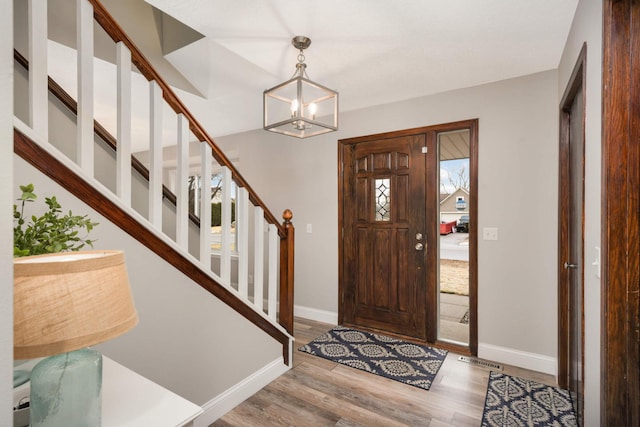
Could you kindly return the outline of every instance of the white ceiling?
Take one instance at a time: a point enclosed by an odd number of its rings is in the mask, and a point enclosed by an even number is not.
[[[204,38],[169,55],[167,59],[193,83],[208,99],[186,95],[185,100],[214,136],[229,134],[262,127],[262,91],[292,77],[298,51],[289,44],[292,36],[303,35],[312,38],[312,44],[305,52],[309,78],[340,92],[340,111],[347,111],[505,79],[556,68],[579,0],[261,0],[145,0],[150,4],[203,34]]]
[[[292,36],[303,35],[312,38],[312,45],[305,51],[308,78],[340,92],[341,112],[502,80],[556,68],[579,0],[103,0],[104,4],[170,84],[180,88],[176,92],[213,137],[262,128],[262,91],[292,77],[298,52],[291,44]],[[199,39],[188,33],[185,46],[172,23],[172,45],[184,45],[163,57],[163,33],[158,13],[151,5],[205,36]],[[62,20],[74,11],[64,11],[69,0],[51,0],[50,19]],[[52,75],[61,79],[73,73],[63,68],[75,63],[69,60],[52,66],[62,67],[58,73],[50,68]],[[65,41],[63,36],[50,34],[50,38],[61,43],[57,49],[73,48],[73,41]],[[59,23],[58,27],[66,28],[71,24]]]

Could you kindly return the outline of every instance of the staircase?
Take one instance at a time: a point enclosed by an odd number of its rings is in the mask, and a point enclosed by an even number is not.
[[[16,68],[27,74],[28,96],[26,117],[14,119],[14,152],[48,177],[81,200],[222,302],[281,344],[284,364],[290,367],[293,341],[293,292],[294,230],[291,211],[285,210],[281,224],[212,139],[98,0],[76,0],[76,28],[77,86],[75,95],[48,77],[47,1],[31,0],[27,20],[28,46],[16,46],[15,54]],[[116,101],[117,119],[115,136],[94,118],[94,64],[96,60],[94,36],[103,32],[110,37],[116,59],[117,87]],[[148,128],[149,146],[144,155],[132,154],[135,127],[141,118],[134,114],[135,88],[142,75],[148,86]],[[51,103],[75,120],[75,137],[67,135],[62,141],[53,131]],[[220,202],[221,225],[212,232],[212,185],[193,186],[194,182],[207,183],[213,179],[201,177],[215,177],[217,198]],[[167,115],[173,122],[174,134],[167,136]],[[166,158],[168,152],[175,153],[175,160]],[[16,21],[16,28],[25,25]]]

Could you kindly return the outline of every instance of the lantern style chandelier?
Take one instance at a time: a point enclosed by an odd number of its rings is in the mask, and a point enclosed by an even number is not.
[[[299,50],[298,59],[295,71],[291,79],[265,91],[263,97],[263,126],[266,130],[300,138],[305,138],[338,130],[338,93],[324,86],[309,80],[306,71],[304,51],[311,44],[311,40],[304,36],[297,36],[292,39],[292,45]]]

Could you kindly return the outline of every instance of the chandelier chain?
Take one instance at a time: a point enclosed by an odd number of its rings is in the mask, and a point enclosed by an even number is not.
[[[305,56],[303,52],[303,48],[301,48],[297,57],[298,62],[296,65],[296,69],[292,76],[292,78],[299,76],[309,79],[306,69]]]

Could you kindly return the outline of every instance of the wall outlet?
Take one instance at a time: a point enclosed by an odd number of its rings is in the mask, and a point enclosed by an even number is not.
[[[483,228],[483,240],[490,240],[497,241],[498,239],[498,228],[496,227],[487,227]]]

